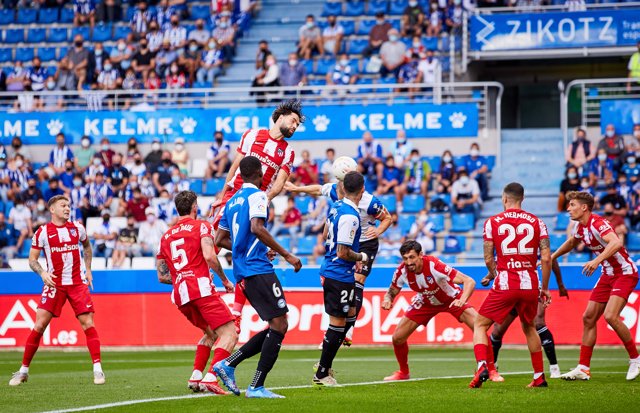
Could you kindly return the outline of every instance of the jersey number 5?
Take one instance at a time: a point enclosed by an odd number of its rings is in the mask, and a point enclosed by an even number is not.
[[[514,228],[514,226],[509,224],[503,224],[498,227],[498,231],[499,235],[507,235],[501,243],[502,255],[528,255],[533,254],[534,248],[526,246],[534,238],[534,229],[532,225],[527,223],[523,223]],[[526,235],[517,243],[517,248],[508,246],[516,239],[516,235],[522,235]]]
[[[185,243],[185,239],[178,239],[170,243],[172,259],[175,270],[179,271],[185,267],[188,263],[188,258],[185,250],[179,247]]]

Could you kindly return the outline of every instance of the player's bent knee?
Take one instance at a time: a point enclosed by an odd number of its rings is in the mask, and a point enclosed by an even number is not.
[[[614,312],[605,312],[603,316],[605,320],[609,325],[613,325],[617,324],[620,320],[620,319],[619,315]]]
[[[401,345],[405,343],[407,341],[407,337],[405,337],[397,335],[394,334],[392,337],[392,344],[395,346]]]

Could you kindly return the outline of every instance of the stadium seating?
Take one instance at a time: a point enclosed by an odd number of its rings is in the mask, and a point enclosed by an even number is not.
[[[475,226],[475,218],[473,214],[469,213],[462,213],[460,214],[453,214],[451,218],[452,220],[452,226],[450,230],[452,232],[467,232],[473,230]]]
[[[422,210],[425,206],[426,202],[424,196],[420,195],[406,195],[403,200],[403,212],[408,213],[416,213]]]
[[[568,227],[570,220],[568,213],[564,212],[562,213],[558,213],[556,217],[556,224],[554,229],[557,231],[565,231]]]
[[[38,18],[38,22],[41,24],[48,24],[55,23],[57,22],[59,17],[57,9],[41,8],[40,10],[39,8]]]
[[[630,251],[640,251],[640,233],[634,232],[632,232],[627,235],[627,239],[626,241],[627,245],[627,249]]]

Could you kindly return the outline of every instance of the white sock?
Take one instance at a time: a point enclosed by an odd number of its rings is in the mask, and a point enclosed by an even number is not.
[[[556,368],[559,369],[559,365],[557,364],[553,364],[555,365],[550,365],[550,369]]]
[[[537,373],[534,373],[533,377],[534,379],[535,380],[542,376],[544,374],[541,372]]]
[[[27,366],[21,366],[19,372],[23,374],[28,374],[29,370],[29,367]]]
[[[590,370],[590,367],[588,366],[584,366],[586,365],[579,364],[577,367],[578,369],[583,370]]]
[[[201,371],[199,370],[194,370],[191,376],[190,380],[202,380],[203,375]]]
[[[96,372],[102,372],[101,363],[99,362],[93,364],[93,371]]]
[[[485,364],[487,363],[484,361],[480,361],[479,363],[478,361],[477,370],[481,370],[479,369]]]
[[[207,373],[202,380],[202,381],[207,382],[215,382],[217,381],[217,377],[212,373],[211,372],[207,372]]]
[[[346,338],[350,339],[350,341],[353,337],[354,329],[354,327],[351,327],[347,333],[346,334]]]
[[[632,359],[629,360],[632,361],[640,362],[640,355],[639,357]]]

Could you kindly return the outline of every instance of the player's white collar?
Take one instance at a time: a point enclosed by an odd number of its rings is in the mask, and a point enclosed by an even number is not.
[[[358,210],[358,207],[349,199],[345,197],[344,199],[343,197],[343,202],[348,205],[352,206],[354,209]]]
[[[258,187],[253,184],[249,183],[243,183],[242,188],[253,188],[258,189]]]

